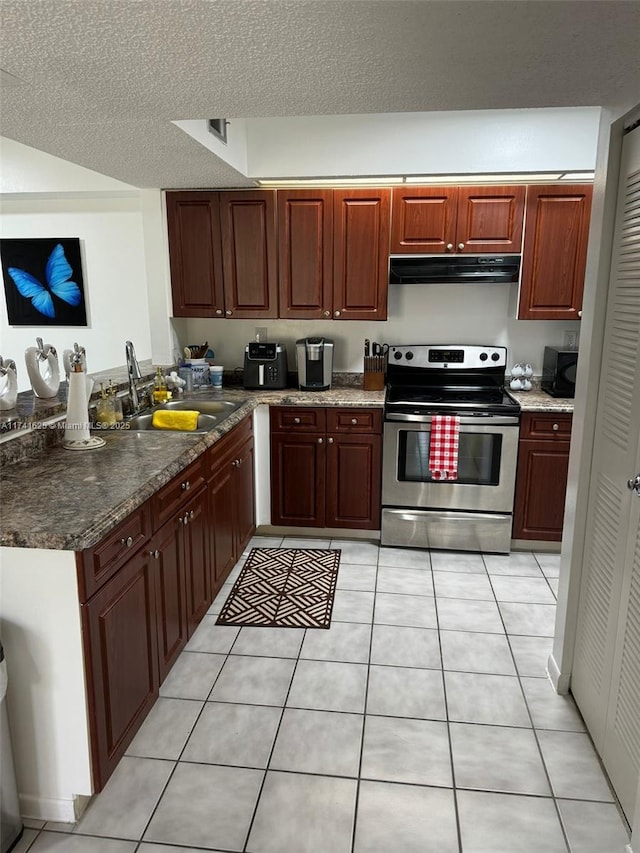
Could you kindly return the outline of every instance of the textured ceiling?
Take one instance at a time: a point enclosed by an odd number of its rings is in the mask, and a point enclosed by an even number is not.
[[[15,140],[140,187],[240,186],[252,183],[170,123],[174,120],[219,116],[239,118],[534,107],[611,106],[622,112],[640,101],[640,2],[572,0],[441,0],[374,2],[365,0],[11,0],[0,0],[0,68],[24,82],[20,86],[8,77],[1,90],[0,132]]]

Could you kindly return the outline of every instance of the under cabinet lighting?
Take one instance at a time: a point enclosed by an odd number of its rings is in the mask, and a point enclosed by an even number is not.
[[[357,185],[368,186],[384,186],[392,184],[401,184],[405,181],[403,177],[379,176],[381,177],[363,177],[315,178],[285,179],[280,180],[276,179],[271,179],[257,180],[261,187],[287,187],[328,186],[332,187],[341,186],[353,186]]]
[[[515,184],[548,183],[557,181],[589,182],[594,180],[594,172],[556,172],[552,173],[470,174],[459,175],[441,174],[400,176],[315,178],[283,179],[266,179],[256,181],[260,186],[285,188],[290,187],[311,187],[326,186],[330,187],[351,186],[427,185],[456,184]]]

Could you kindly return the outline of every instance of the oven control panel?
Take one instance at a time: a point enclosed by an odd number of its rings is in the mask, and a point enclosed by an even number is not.
[[[495,346],[425,345],[399,345],[389,347],[388,357],[390,365],[394,364],[425,369],[461,369],[465,370],[483,368],[506,368],[507,349],[503,347]]]

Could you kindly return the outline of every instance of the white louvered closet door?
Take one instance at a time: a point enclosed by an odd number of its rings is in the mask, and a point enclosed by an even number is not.
[[[640,473],[640,127],[624,138],[599,398],[578,624],[571,688],[629,821],[632,821],[640,769],[640,499],[628,486],[628,481]]]

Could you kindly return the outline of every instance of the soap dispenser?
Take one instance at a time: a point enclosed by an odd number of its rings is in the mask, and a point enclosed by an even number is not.
[[[166,381],[162,373],[161,367],[158,367],[154,381],[153,397],[154,403],[161,403],[166,401],[169,397]]]
[[[114,426],[116,422],[115,407],[112,399],[107,394],[102,383],[100,383],[100,397],[97,401],[96,408],[96,417],[97,425],[101,428],[108,428]]]

